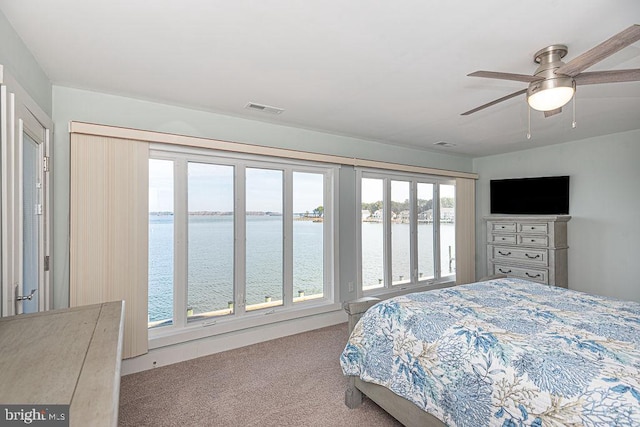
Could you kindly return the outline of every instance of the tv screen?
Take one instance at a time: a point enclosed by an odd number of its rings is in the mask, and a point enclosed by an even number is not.
[[[492,214],[569,214],[569,176],[552,176],[546,177],[508,179],[490,180],[490,210]]]

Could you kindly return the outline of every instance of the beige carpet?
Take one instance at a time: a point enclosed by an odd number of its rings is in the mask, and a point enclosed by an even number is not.
[[[400,426],[397,422],[367,398],[359,408],[351,410],[344,405],[344,394],[347,384],[339,365],[339,356],[347,340],[347,325],[342,324],[208,356],[123,377],[121,381],[119,426]]]

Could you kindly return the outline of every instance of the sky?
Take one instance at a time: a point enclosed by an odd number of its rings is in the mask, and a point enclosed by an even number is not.
[[[189,184],[188,197],[188,211],[217,211],[228,212],[233,211],[233,166],[198,163],[189,163],[188,180]],[[247,168],[246,179],[246,211],[283,212],[283,199],[282,194],[283,171],[277,170]],[[150,186],[149,197],[149,208],[150,212],[165,211],[173,211],[173,178],[172,161],[152,159],[149,165]],[[323,175],[318,173],[293,172],[293,209],[295,213],[311,212],[318,207],[323,205]]]
[[[188,194],[188,211],[214,211],[229,212],[233,211],[233,166],[190,162],[188,174],[189,189]],[[246,211],[282,212],[282,193],[283,171],[277,170],[247,168],[246,181]],[[166,211],[173,211],[173,161],[167,160],[151,159],[149,165],[150,186],[149,197],[149,208],[151,212]],[[295,213],[311,212],[318,207],[323,205],[323,175],[318,173],[294,172],[293,193],[293,209]],[[361,187],[362,201],[368,203],[382,200],[382,179],[364,178]],[[393,201],[403,202],[409,198],[409,182],[392,180],[391,197]],[[418,183],[418,198],[428,200],[433,191],[433,184]],[[441,185],[441,197],[454,197],[455,187],[451,185]]]
[[[382,179],[372,178],[362,178],[361,192],[362,202],[366,203],[370,203],[383,200],[383,183]],[[409,199],[410,189],[409,181],[403,181],[391,180],[391,201],[403,202]],[[433,198],[433,184],[422,183],[418,183],[418,199],[428,200]],[[456,188],[452,185],[441,185],[440,189],[441,197],[454,197]]]

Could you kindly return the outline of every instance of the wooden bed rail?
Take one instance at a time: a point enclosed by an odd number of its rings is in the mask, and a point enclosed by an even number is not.
[[[343,307],[344,311],[348,314],[348,329],[349,333],[351,333],[362,316],[368,309],[382,300],[380,298],[370,297],[364,297],[356,300],[348,301],[343,303]]]

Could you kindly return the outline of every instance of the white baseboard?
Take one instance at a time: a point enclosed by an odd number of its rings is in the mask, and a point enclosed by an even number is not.
[[[343,310],[339,310],[296,319],[279,322],[214,336],[150,350],[148,353],[134,358],[122,360],[121,375],[126,375],[150,369],[242,347],[278,338],[347,322],[347,315]]]

